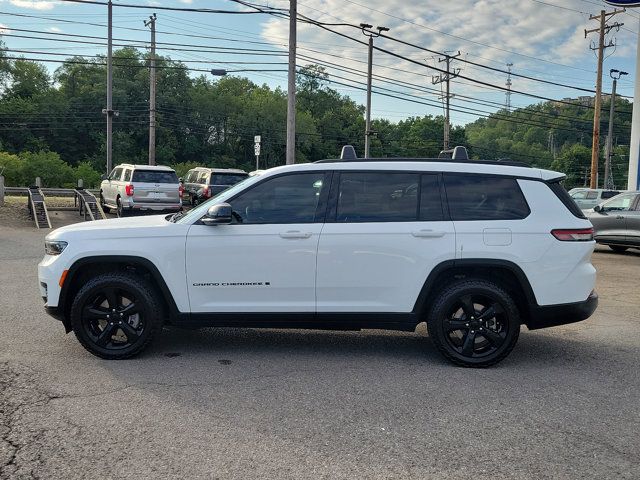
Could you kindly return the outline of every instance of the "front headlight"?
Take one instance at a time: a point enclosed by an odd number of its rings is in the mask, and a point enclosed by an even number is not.
[[[53,241],[45,240],[45,251],[47,255],[58,255],[62,253],[66,247],[67,247],[68,243],[63,241]]]

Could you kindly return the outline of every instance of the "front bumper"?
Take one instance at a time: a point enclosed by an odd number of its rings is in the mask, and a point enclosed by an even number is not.
[[[536,306],[531,308],[528,321],[526,323],[527,327],[532,330],[551,327],[578,322],[589,318],[594,312],[598,305],[598,295],[594,290],[585,301],[575,303],[545,306]]]

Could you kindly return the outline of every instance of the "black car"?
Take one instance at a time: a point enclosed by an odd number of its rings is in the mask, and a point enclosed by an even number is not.
[[[198,167],[188,171],[184,179],[184,199],[190,201],[191,205],[196,205],[214,196],[232,186],[240,182],[249,176],[245,171],[238,169],[225,169]]]

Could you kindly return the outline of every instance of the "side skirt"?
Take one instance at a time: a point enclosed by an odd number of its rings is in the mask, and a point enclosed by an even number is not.
[[[330,330],[346,330],[377,329],[407,331],[413,331],[420,321],[415,313],[314,313],[310,312],[292,313],[204,313],[178,314],[171,322],[172,326],[188,328],[221,327],[252,328],[284,328]]]

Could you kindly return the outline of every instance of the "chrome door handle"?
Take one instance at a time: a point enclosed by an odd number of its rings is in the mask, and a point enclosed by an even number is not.
[[[310,238],[313,234],[309,232],[293,231],[285,231],[287,232],[282,232],[279,234],[281,238],[290,239],[303,239]]]
[[[414,237],[425,238],[439,238],[444,236],[446,232],[442,231],[437,231],[433,230],[423,229],[424,230],[415,231],[411,232]]]

